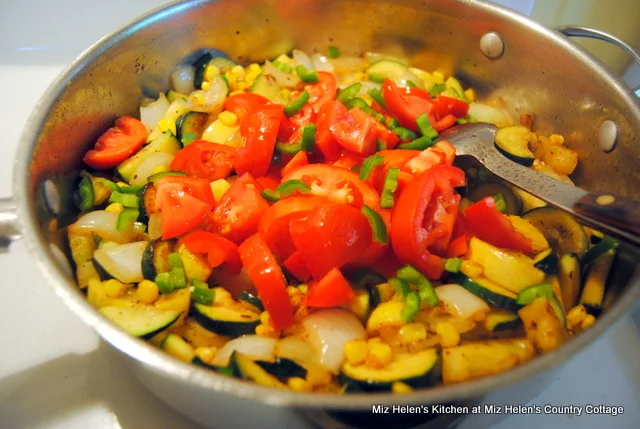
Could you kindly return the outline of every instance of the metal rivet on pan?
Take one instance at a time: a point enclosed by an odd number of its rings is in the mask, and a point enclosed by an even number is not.
[[[602,150],[606,153],[611,152],[614,148],[616,143],[617,137],[617,125],[613,121],[609,120],[605,120],[600,126],[598,138],[599,144]]]
[[[487,57],[491,59],[496,59],[503,55],[504,49],[504,43],[501,37],[498,33],[494,32],[490,32],[485,34],[484,34],[480,40],[480,48],[483,54]]]
[[[53,216],[57,216],[61,210],[61,204],[60,195],[56,184],[52,180],[48,179],[43,183],[43,195],[45,203],[47,208]]]

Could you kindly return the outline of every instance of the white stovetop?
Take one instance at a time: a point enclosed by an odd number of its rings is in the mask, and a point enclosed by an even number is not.
[[[0,271],[4,280],[0,302],[0,395],[0,427],[12,429],[135,428],[174,428],[197,429],[198,425],[168,408],[153,397],[115,361],[104,343],[64,306],[38,272],[21,242],[16,242],[7,255],[0,255]],[[11,196],[12,160],[25,122],[37,100],[57,74],[83,50],[105,34],[138,15],[161,4],[163,0],[67,0],[63,2],[51,0],[4,1],[0,22],[0,81],[3,87],[3,106],[0,121],[2,153],[0,157],[0,196]],[[625,413],[617,417],[596,416],[592,417],[538,416],[515,415],[507,418],[497,428],[531,428],[545,425],[570,428],[636,428],[640,419],[640,364],[640,338],[637,327],[628,317],[596,343],[576,357],[558,373],[558,379],[533,401],[537,404],[573,405],[598,404],[625,406]],[[509,3],[530,11],[530,0],[504,0]]]

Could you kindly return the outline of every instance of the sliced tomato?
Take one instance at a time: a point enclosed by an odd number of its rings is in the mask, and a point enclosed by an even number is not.
[[[213,206],[216,203],[211,189],[210,183],[208,180],[196,177],[182,176],[176,176],[166,175],[156,182],[156,189],[159,190],[163,187],[169,184],[179,184],[184,193],[185,192],[204,202]],[[157,209],[161,209],[158,206]]]
[[[400,142],[400,137],[378,122],[377,124],[378,128],[378,139],[384,142],[385,149],[394,149]]]
[[[379,192],[381,192],[389,170],[392,168],[400,168],[400,173],[398,177],[399,186],[396,191],[396,195],[399,195],[404,185],[413,178],[413,175],[406,169],[405,164],[412,159],[419,155],[421,152],[417,150],[396,150],[383,150],[377,153],[384,158],[384,163],[375,167],[367,181]]]
[[[307,268],[303,257],[300,252],[296,251],[289,257],[285,261],[283,265],[286,270],[290,273],[297,279],[302,282],[306,282],[311,278],[311,274]]]
[[[378,134],[378,122],[371,116],[367,114],[360,109],[354,108],[342,119],[334,123],[329,127],[332,134],[336,141],[344,148],[352,152],[366,156],[373,154],[376,150],[376,141]]]
[[[449,114],[432,124],[433,128],[437,131],[440,132],[456,124],[457,120],[457,119],[454,115],[450,114]]]
[[[145,126],[141,121],[129,116],[125,116],[118,118],[115,122],[115,127],[110,128],[98,138],[94,148],[88,151],[84,156],[83,161],[92,168],[98,170],[105,170],[113,168],[137,152],[141,148],[147,137],[147,131]]]
[[[413,265],[425,274],[428,278],[436,279],[441,276],[443,269],[443,259],[432,252],[441,253],[445,251],[451,237],[460,200],[460,196],[454,192],[454,188],[465,184],[464,172],[456,167],[446,166],[436,166],[421,174],[408,184],[399,197],[393,209],[390,234],[392,246],[399,260],[403,263]]]
[[[298,168],[309,164],[307,153],[303,151],[299,151],[282,169],[280,174],[284,177],[291,173]]]
[[[370,245],[362,254],[348,265],[356,267],[361,266],[367,266],[375,262],[384,254],[385,254],[390,245],[386,244],[382,244],[376,241],[372,241]],[[380,214],[385,224],[387,231],[389,231],[391,226],[391,211],[388,209],[381,209],[377,207],[371,207],[374,209]]]
[[[434,146],[423,151],[417,156],[408,161],[405,165],[405,168],[414,174],[419,174],[431,168],[436,165],[452,165],[455,158],[455,147],[446,141],[440,141]]]
[[[340,101],[334,100],[327,100],[322,106],[318,113],[316,124],[317,125],[316,138],[316,145],[319,150],[327,162],[332,162],[338,159],[341,151],[341,147],[335,139],[330,129],[331,125],[344,118],[348,114],[348,110]]]
[[[233,169],[233,160],[236,150],[228,146],[201,140],[196,140],[189,145],[178,152],[171,163],[171,170],[183,172],[189,175],[203,178],[212,181],[225,178],[229,176]]]
[[[238,150],[234,159],[234,165],[238,174],[251,173],[255,178],[266,174],[270,166],[274,150],[280,122],[283,116],[283,105],[270,104],[262,107],[249,113],[245,119],[241,124],[240,130],[241,134],[245,139],[245,145]]]
[[[290,224],[291,237],[296,248],[300,253],[310,273],[315,277],[321,277],[334,268],[339,268],[360,256],[372,242],[372,232],[369,222],[359,209],[343,204],[328,203],[319,206],[312,210],[306,218],[293,220]]]
[[[264,191],[266,189],[274,189],[280,185],[280,178],[274,175],[267,175],[256,178],[257,185],[260,191]]]
[[[376,260],[372,263],[364,264],[365,267],[369,268],[385,277],[390,278],[395,277],[397,272],[403,265],[399,260],[392,247],[387,245],[387,248],[383,254]]]
[[[313,109],[313,108],[308,102],[301,110],[301,111],[289,118],[283,116],[278,134],[278,140],[285,142],[294,143],[292,136],[294,132],[301,129],[305,125],[316,122],[317,113]]]
[[[290,180],[300,180],[307,184],[311,187],[311,193],[314,195],[327,197],[331,201],[350,204],[358,206],[365,204],[371,207],[377,207],[379,200],[379,196],[375,189],[369,184],[364,181],[359,179],[359,175],[353,171],[331,165],[321,164],[311,164],[297,169],[283,178],[283,182]]]
[[[417,88],[404,88],[398,87],[395,83],[388,79],[383,82],[383,94],[386,107],[390,115],[396,118],[402,126],[416,132],[418,131],[416,120],[419,116],[426,113],[428,116],[432,116],[433,105],[427,93]]]
[[[340,155],[338,159],[331,164],[334,166],[346,169],[351,170],[356,166],[359,168],[366,157],[362,155],[354,153],[349,151],[343,150]]]
[[[284,330],[293,324],[293,308],[289,299],[286,280],[274,256],[269,249],[266,243],[259,233],[250,237],[241,244],[238,249],[240,258],[244,267],[257,290],[260,298],[269,316],[275,330]]]
[[[465,255],[468,249],[468,242],[466,234],[462,234],[452,240],[451,241],[444,255],[449,258],[459,257]]]
[[[333,74],[326,72],[320,71],[317,72],[318,78],[318,82],[310,85],[306,85],[305,90],[310,94],[309,104],[317,114],[327,101],[335,99],[337,92],[337,83]]]
[[[440,120],[451,114],[458,118],[466,116],[469,109],[469,104],[461,100],[455,98],[442,95],[439,95],[433,102],[433,109],[436,119]]]
[[[336,307],[348,304],[351,300],[355,298],[355,294],[351,286],[339,270],[334,268],[318,281],[310,283],[308,292],[306,296],[306,302],[307,306],[317,308],[327,308]]]
[[[221,198],[214,210],[209,217],[208,230],[234,242],[239,243],[257,231],[257,227],[261,217],[269,209],[269,204],[261,195],[257,182],[250,174],[246,173],[237,179]]]
[[[200,254],[206,254],[208,263],[212,268],[216,268],[224,263],[226,268],[232,273],[237,274],[241,271],[242,265],[238,253],[238,246],[234,243],[224,238],[212,233],[203,231],[196,231],[184,237],[180,240],[187,248],[190,252]]]
[[[244,118],[250,113],[253,112],[270,103],[268,99],[259,95],[251,93],[244,93],[233,95],[227,98],[224,103],[224,109],[233,113],[238,117],[239,123],[242,123]]]

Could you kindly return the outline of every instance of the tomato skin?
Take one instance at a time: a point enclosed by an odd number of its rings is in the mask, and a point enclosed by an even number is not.
[[[375,119],[358,108],[354,108],[348,112],[345,118],[334,123],[329,128],[335,140],[344,148],[352,152],[366,156],[373,154],[376,150],[376,141],[378,133],[378,123]]]
[[[427,93],[416,88],[401,88],[396,85],[391,80],[387,79],[383,82],[383,95],[386,107],[390,115],[398,119],[399,123],[404,127],[416,132],[419,131],[416,122],[417,117],[425,113],[429,116],[432,116],[433,105]]]
[[[457,119],[453,114],[449,114],[444,117],[438,121],[433,124],[433,128],[437,131],[440,132],[452,126],[457,123]]]
[[[197,231],[187,235],[180,240],[187,248],[190,252],[195,253],[207,254],[207,259],[208,263],[212,268],[216,268],[224,263],[226,268],[233,274],[237,274],[241,271],[242,266],[238,253],[238,246],[234,243],[224,238],[208,232],[202,231]]]
[[[305,282],[311,279],[311,275],[305,264],[302,254],[298,250],[291,255],[291,256],[287,258],[283,264],[287,271],[293,275],[297,279],[302,282]]]
[[[468,249],[468,242],[466,234],[462,234],[457,237],[450,242],[445,255],[448,258],[460,257],[466,254]]]
[[[241,261],[251,280],[255,286],[272,323],[274,329],[279,331],[287,328],[293,324],[293,309],[286,289],[287,285],[284,275],[264,240],[260,234],[254,234],[248,238],[239,246],[238,250]]]
[[[208,230],[238,244],[256,232],[260,219],[269,207],[267,201],[261,196],[257,182],[248,172],[239,177],[221,198],[219,202],[209,217]]]
[[[466,116],[468,112],[469,108],[469,104],[461,100],[443,95],[439,95],[433,102],[434,111],[436,119],[440,120],[451,114],[458,118]]]
[[[355,294],[349,283],[338,269],[334,268],[319,280],[310,284],[308,292],[305,298],[307,306],[317,308],[327,308],[336,307],[348,304],[351,300],[355,298]]]
[[[356,208],[343,204],[328,203],[319,206],[312,210],[306,218],[293,220],[290,224],[291,237],[296,248],[300,253],[309,271],[313,277],[322,277],[333,268],[339,268],[355,259],[363,253],[372,242],[372,231],[369,223],[365,216]]]
[[[284,177],[290,174],[296,169],[305,165],[309,165],[309,162],[307,153],[303,151],[299,151],[281,170],[281,175]]]
[[[171,163],[171,170],[183,172],[189,175],[203,178],[212,181],[225,178],[229,176],[233,169],[233,160],[236,150],[228,146],[200,140],[196,140],[178,152]]]
[[[96,170],[105,170],[113,168],[137,152],[141,148],[147,137],[147,131],[145,125],[139,120],[129,116],[125,116],[118,118],[115,122],[115,126],[104,132],[97,140],[93,149],[88,151],[84,156],[83,161],[92,168]]]
[[[283,105],[278,105],[270,104],[248,113],[248,114],[241,124],[240,131],[246,141],[244,146],[237,150],[234,160],[234,165],[236,170],[239,175],[249,173],[256,177],[262,176],[266,174],[270,166],[274,150],[281,119],[283,116]]]
[[[227,110],[233,113],[238,117],[239,123],[242,123],[244,118],[250,113],[270,103],[268,99],[259,95],[251,93],[244,93],[233,95],[227,98],[224,103],[224,110]]]
[[[332,162],[338,159],[341,151],[341,147],[335,139],[330,129],[331,125],[347,116],[348,110],[340,101],[334,100],[327,100],[318,112],[316,124],[317,125],[316,138],[316,145],[323,156],[326,162]]]
[[[264,191],[266,189],[275,189],[280,183],[280,178],[274,175],[266,175],[256,178],[256,182],[260,191]]]
[[[204,202],[213,206],[216,203],[208,180],[196,177],[182,176],[164,176],[155,184],[158,189],[167,184],[179,184],[185,192]]]
[[[393,208],[390,233],[392,246],[400,262],[413,265],[425,274],[429,279],[437,279],[441,276],[444,264],[442,258],[432,253],[432,250],[440,252],[445,250],[451,236],[459,204],[460,196],[454,193],[453,187],[462,186],[465,182],[464,172],[456,167],[446,166],[435,166],[421,174],[408,184],[402,192]]]
[[[456,152],[455,147],[448,142],[443,140],[437,143],[436,145],[421,152],[405,164],[405,169],[414,174],[419,174],[431,168],[436,165],[453,165]]]
[[[317,73],[318,77],[318,81],[317,83],[305,86],[305,90],[309,93],[310,97],[309,103],[310,105],[316,113],[320,111],[323,105],[330,100],[336,99],[337,91],[337,83],[333,74],[331,73],[321,71]]]
[[[305,125],[316,122],[317,113],[313,109],[311,105],[308,102],[302,109],[302,110],[289,118],[283,116],[278,133],[278,140],[286,142],[292,144],[296,143],[293,137],[294,132],[301,129]]]

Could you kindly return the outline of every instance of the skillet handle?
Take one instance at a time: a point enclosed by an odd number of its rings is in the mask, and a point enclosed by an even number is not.
[[[585,195],[574,204],[574,211],[578,214],[615,227],[619,229],[634,232],[636,236],[640,236],[640,202],[608,193],[604,192],[593,192]]]
[[[20,233],[17,227],[17,215],[15,209],[15,204],[11,198],[2,198],[0,201],[0,253],[8,252],[10,243],[20,238]]]

